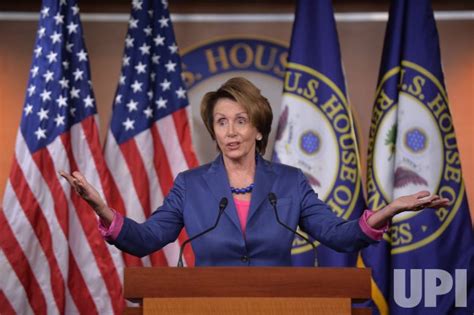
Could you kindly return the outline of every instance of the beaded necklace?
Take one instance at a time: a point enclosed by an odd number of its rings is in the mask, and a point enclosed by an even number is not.
[[[253,190],[254,186],[254,183],[252,183],[248,186],[243,188],[236,188],[231,186],[230,188],[232,193],[235,194],[244,194],[249,193]]]

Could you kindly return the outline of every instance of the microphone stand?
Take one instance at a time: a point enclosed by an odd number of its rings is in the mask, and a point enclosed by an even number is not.
[[[280,220],[276,206],[277,202],[277,198],[275,194],[271,191],[268,195],[268,199],[274,211],[277,222],[288,230],[297,235],[307,242],[307,243],[311,245],[314,251],[315,258],[314,259],[314,266],[316,267],[318,266],[317,253],[316,246],[306,237],[302,234],[300,233],[296,230],[294,230]]]
[[[220,220],[220,218],[224,211],[228,203],[228,199],[224,197],[220,200],[219,207],[219,212],[216,220],[214,225],[211,227],[186,240],[181,246],[180,248],[179,257],[177,265],[177,267],[183,267],[183,254],[185,246],[192,241],[201,236],[209,232],[217,227],[218,223]]]

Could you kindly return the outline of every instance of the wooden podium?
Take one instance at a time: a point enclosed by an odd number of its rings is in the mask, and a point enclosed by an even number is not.
[[[124,295],[127,300],[142,303],[140,308],[127,308],[124,314],[270,314],[339,314],[370,314],[370,309],[351,309],[351,302],[367,300],[371,297],[370,269],[346,268],[311,268],[289,267],[202,267],[190,268],[156,267],[154,268],[126,268],[124,275]]]

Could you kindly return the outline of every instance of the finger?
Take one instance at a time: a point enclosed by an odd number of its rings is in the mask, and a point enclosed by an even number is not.
[[[426,208],[439,208],[443,206],[447,206],[449,203],[449,199],[445,198],[441,198],[440,199],[438,195],[437,198],[433,200],[429,203],[423,204],[423,207]]]
[[[441,198],[437,195],[429,195],[431,196],[422,197],[424,198],[419,198],[417,201],[417,206],[420,206],[427,207],[433,202],[440,199]]]
[[[417,210],[421,210],[425,208],[430,207],[431,203],[429,202],[427,203],[422,203],[416,204],[418,205],[414,208]]]
[[[438,195],[433,195],[432,198],[433,196],[432,201],[440,200],[442,198]]]
[[[430,196],[430,192],[428,191],[421,191],[417,193],[416,192],[415,197],[418,199],[426,198],[426,197]]]
[[[87,189],[82,182],[75,178],[74,177],[73,181],[72,185],[71,185],[75,192],[79,194],[81,197],[86,198],[88,194],[87,191]]]
[[[74,181],[74,185],[73,186],[78,193],[82,196],[84,196],[86,194],[87,190],[87,188],[85,184],[80,180],[76,178],[72,181]]]
[[[78,171],[74,171],[73,173],[72,171],[72,175],[74,178],[81,179],[79,178],[84,178],[84,176]]]
[[[418,211],[431,206],[432,203],[439,199],[439,197],[435,195],[427,197],[426,197],[422,199],[419,199],[414,208],[415,211]]]
[[[71,177],[68,173],[62,170],[59,170],[58,173],[59,175],[66,179],[69,179],[67,178]]]
[[[434,195],[420,199],[419,200],[420,203],[423,204],[428,204],[432,202],[440,199],[441,198],[437,195]]]
[[[75,178],[84,186],[88,184],[88,182],[86,178],[78,171],[75,171],[72,173]]]
[[[66,172],[61,170],[62,171],[59,171],[60,176],[61,176],[66,179],[69,183],[69,184],[73,185],[73,181],[74,179],[71,175]]]
[[[441,198],[440,200],[444,201],[443,202],[447,204],[451,203],[451,200],[448,198]]]
[[[438,208],[443,207],[449,205],[449,200],[450,199],[444,198],[433,201],[429,206],[426,207],[434,208]]]

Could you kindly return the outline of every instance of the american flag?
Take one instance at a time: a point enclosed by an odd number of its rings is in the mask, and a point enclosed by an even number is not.
[[[186,110],[188,103],[185,86],[181,76],[181,63],[166,1],[133,0],[122,63],[122,70],[115,98],[112,117],[105,148],[105,157],[121,197],[118,206],[112,205],[115,209],[125,206],[125,215],[140,222],[144,221],[163,201],[172,186],[174,179],[179,172],[198,165],[191,143],[190,129]],[[179,251],[179,244],[188,237],[183,231],[176,242],[170,244],[160,251],[137,262],[130,257],[126,256],[127,265],[157,265],[161,266],[176,265]],[[189,247],[185,257],[187,265],[194,265],[194,257]]]
[[[85,202],[72,192],[68,183],[58,177],[58,170],[72,171],[79,170],[103,195],[108,189],[107,170],[101,151],[96,120],[97,115],[94,95],[91,85],[87,51],[84,44],[77,0],[44,0],[42,4],[27,91],[10,174],[6,187],[0,219],[1,230],[0,237],[0,314],[117,314],[122,312],[121,285],[122,256],[120,252],[104,242],[97,228],[97,218]]]

